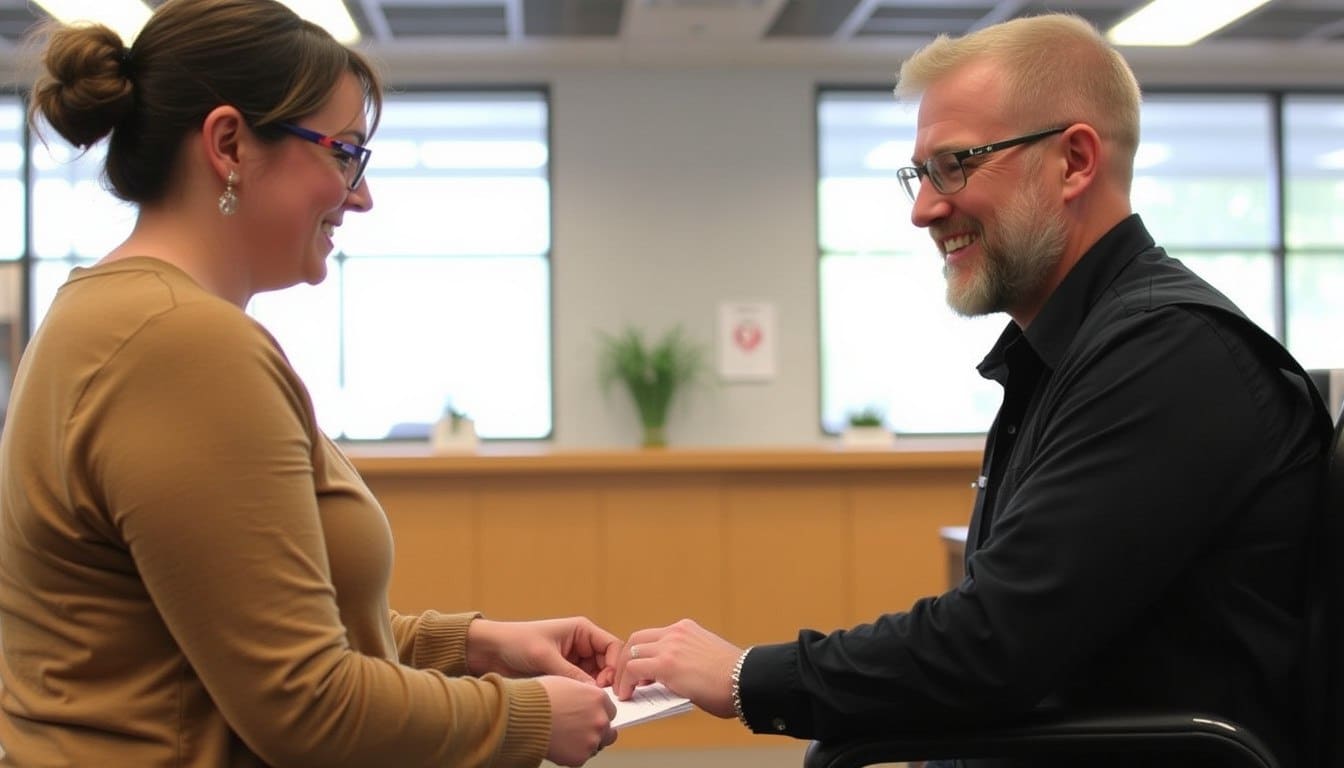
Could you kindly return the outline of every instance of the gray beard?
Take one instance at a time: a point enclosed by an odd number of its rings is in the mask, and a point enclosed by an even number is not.
[[[1031,301],[1042,288],[1061,256],[1067,239],[1066,222],[1057,214],[1041,214],[1046,208],[1037,191],[1016,198],[1002,209],[995,238],[982,233],[981,245],[984,258],[964,285],[954,285],[950,268],[944,265],[944,275],[947,280],[946,300],[950,307],[960,316],[971,317],[1007,311]]]

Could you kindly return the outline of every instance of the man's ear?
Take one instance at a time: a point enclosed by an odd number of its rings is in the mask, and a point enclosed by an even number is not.
[[[1093,127],[1085,123],[1074,123],[1062,134],[1061,139],[1064,150],[1064,172],[1062,180],[1062,191],[1065,201],[1073,201],[1096,181],[1102,170],[1103,154],[1101,138]]]
[[[222,105],[209,112],[202,123],[202,145],[208,163],[223,184],[231,171],[237,171],[241,163],[241,145],[248,130],[242,115],[235,106]]]

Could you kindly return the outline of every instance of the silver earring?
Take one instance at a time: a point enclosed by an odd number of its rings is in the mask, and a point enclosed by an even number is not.
[[[236,213],[238,205],[238,198],[234,190],[235,185],[239,179],[235,171],[230,170],[226,179],[226,188],[220,196],[218,200],[218,208],[220,213],[225,216],[231,216]]]

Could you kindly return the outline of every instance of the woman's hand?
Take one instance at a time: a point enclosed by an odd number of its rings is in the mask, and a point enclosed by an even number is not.
[[[604,690],[591,684],[557,676],[546,676],[539,679],[549,698],[551,710],[551,733],[546,758],[560,766],[580,766],[616,739],[616,731],[610,726],[616,707]]]
[[[630,636],[618,661],[613,689],[620,700],[628,699],[637,685],[646,681],[656,681],[662,683],[675,694],[689,698],[694,704],[710,714],[725,718],[736,716],[732,704],[732,670],[743,650],[687,618],[666,627],[640,630]]]
[[[622,645],[615,636],[583,617],[521,622],[499,622],[482,619],[473,620],[467,630],[467,666],[470,673],[477,676],[492,672],[508,677],[528,677],[540,675],[557,675],[600,686],[610,685],[614,681],[616,662]]]

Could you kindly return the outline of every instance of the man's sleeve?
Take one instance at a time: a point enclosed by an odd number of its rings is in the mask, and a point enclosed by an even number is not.
[[[804,630],[795,642],[754,647],[742,669],[742,708],[753,731],[819,739],[863,729],[865,721],[917,724],[1027,711],[1061,686],[1168,590],[1252,490],[1247,485],[1266,470],[1248,468],[1267,459],[1261,443],[1283,412],[1263,409],[1266,383],[1279,374],[1229,352],[1224,332],[1198,313],[1175,308],[1149,313],[1075,369],[1042,434],[1034,460],[1024,471],[1016,493],[994,520],[991,540],[971,558],[970,579],[945,595],[920,600],[906,612],[883,615],[871,623],[827,634]]]

